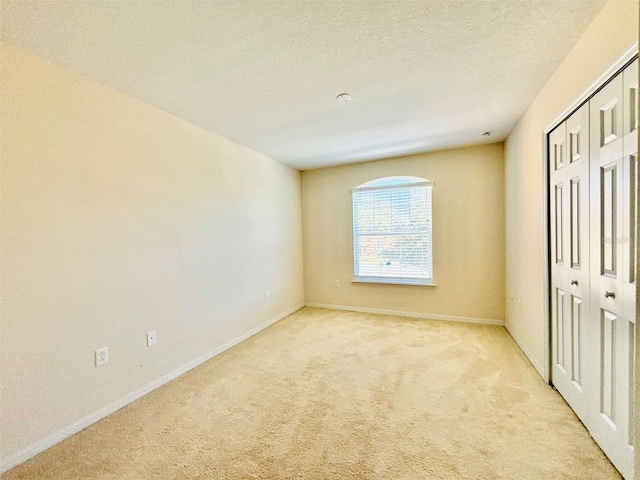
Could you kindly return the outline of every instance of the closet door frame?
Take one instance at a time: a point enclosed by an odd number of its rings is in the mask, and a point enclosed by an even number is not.
[[[636,43],[628,50],[612,65],[602,74],[576,99],[543,130],[541,139],[543,155],[542,163],[544,183],[543,196],[543,218],[544,246],[546,258],[544,269],[544,310],[545,314],[544,323],[544,356],[542,376],[545,382],[551,383],[551,367],[552,363],[551,352],[551,266],[551,256],[550,205],[550,177],[549,164],[550,156],[548,134],[566,120],[628,64],[632,63],[638,56],[638,43]],[[636,370],[637,374],[640,367],[640,360],[636,356]],[[636,249],[640,253],[640,245],[636,245]],[[635,315],[640,316],[640,307]]]
[[[543,130],[541,137],[543,157],[542,164],[544,184],[542,193],[543,211],[543,242],[546,259],[544,267],[544,355],[541,374],[545,382],[551,384],[552,358],[551,350],[552,346],[552,324],[551,300],[552,290],[551,273],[552,259],[550,218],[551,220],[550,201],[551,187],[549,161],[551,157],[549,149],[549,134],[557,127],[566,120],[616,75],[635,60],[639,55],[638,41],[622,55],[604,72],[577,98]],[[636,328],[636,343],[634,371],[636,379],[635,386],[635,398],[640,400],[640,344],[640,328]],[[633,425],[635,442],[636,446],[640,445],[640,412],[636,411]],[[636,448],[635,461],[636,479],[640,480],[640,450]],[[635,246],[637,269],[640,273],[640,240]],[[640,302],[636,310],[636,325],[640,325]],[[640,196],[636,205],[636,211],[640,211]],[[640,221],[636,227],[640,239]],[[640,290],[636,299],[640,298]]]

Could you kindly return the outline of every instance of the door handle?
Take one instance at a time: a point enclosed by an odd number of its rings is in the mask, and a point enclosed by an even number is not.
[[[578,281],[576,279],[572,279],[570,282],[571,285],[576,285],[576,286],[578,285]]]
[[[610,291],[605,291],[604,296],[606,298],[615,298],[615,293]]]

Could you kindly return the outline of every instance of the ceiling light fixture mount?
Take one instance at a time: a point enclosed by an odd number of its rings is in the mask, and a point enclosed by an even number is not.
[[[350,101],[352,97],[351,96],[350,94],[346,93],[341,93],[337,95],[336,99],[341,103],[346,103]]]

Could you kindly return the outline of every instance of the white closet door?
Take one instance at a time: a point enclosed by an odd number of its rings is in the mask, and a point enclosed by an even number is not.
[[[568,364],[568,356],[566,352],[565,331],[567,327],[567,312],[568,308],[567,295],[567,274],[565,265],[567,260],[566,229],[567,220],[566,193],[566,123],[563,123],[550,133],[549,138],[550,203],[551,219],[550,223],[551,235],[551,264],[552,286],[551,299],[552,321],[552,344],[551,348],[552,360],[552,377],[554,385],[563,383],[567,376]]]
[[[552,378],[554,385],[580,417],[587,414],[589,405],[587,367],[589,347],[589,304],[588,300],[589,284],[589,106],[584,105],[550,134],[550,171],[552,193],[551,197],[552,272]]]
[[[629,246],[633,207],[630,193],[637,177],[631,171],[634,167],[623,153],[625,134],[623,123],[625,104],[630,101],[624,98],[623,75],[618,75],[590,100],[591,181],[590,208],[591,226],[591,264],[590,315],[592,376],[596,406],[585,422],[597,442],[626,479],[633,479],[633,450],[630,446],[630,381],[633,363],[631,359],[633,346],[630,325],[635,313],[635,305],[626,297],[631,287],[631,258]]]
[[[623,264],[625,268],[622,279],[624,332],[620,340],[628,345],[625,350],[627,357],[625,361],[627,378],[623,383],[621,407],[627,410],[627,421],[621,434],[626,438],[631,460],[633,463],[634,447],[634,418],[636,403],[635,394],[635,382],[636,326],[637,231],[638,213],[637,209],[638,201],[638,60],[637,60],[623,71],[623,168],[624,187],[623,196],[624,200],[623,209]]]

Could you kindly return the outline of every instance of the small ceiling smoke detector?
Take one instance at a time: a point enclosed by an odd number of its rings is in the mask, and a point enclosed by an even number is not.
[[[352,98],[350,94],[346,93],[342,93],[338,95],[337,96],[336,98],[339,102],[344,103],[349,102],[351,99]]]
[[[482,133],[482,136],[489,137],[492,135],[493,131],[486,131]]]

